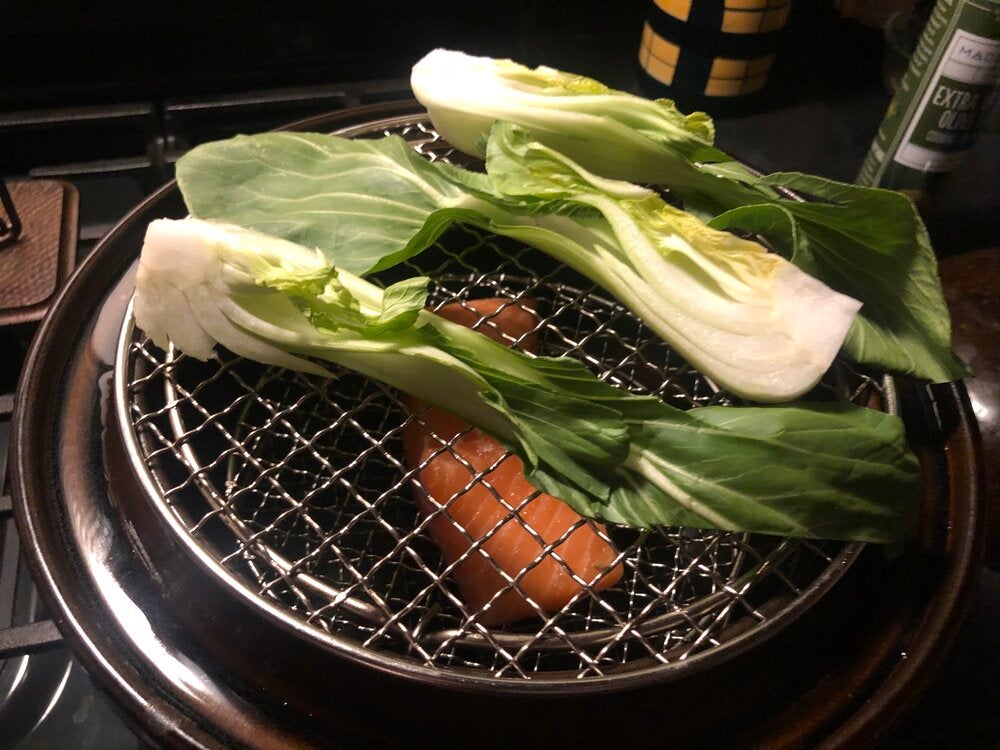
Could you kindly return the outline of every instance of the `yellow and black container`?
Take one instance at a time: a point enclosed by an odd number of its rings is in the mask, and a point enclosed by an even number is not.
[[[651,0],[642,33],[639,52],[643,88],[652,95],[667,96],[685,105],[710,106],[714,102],[720,105],[742,101],[764,88],[774,60],[778,37],[785,26],[791,9],[791,0]]]

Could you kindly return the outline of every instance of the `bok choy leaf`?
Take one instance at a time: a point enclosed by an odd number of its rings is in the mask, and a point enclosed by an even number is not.
[[[916,460],[907,448],[899,418],[847,404],[804,407],[706,407],[684,413],[650,397],[629,394],[594,377],[581,363],[563,358],[529,357],[424,310],[427,279],[411,279],[384,289],[330,264],[318,251],[232,225],[189,219],[152,221],[148,229],[137,273],[135,308],[136,323],[162,348],[171,342],[192,357],[209,358],[218,344],[252,359],[312,373],[330,374],[323,361],[349,368],[449,410],[499,439],[522,458],[530,481],[586,515],[637,526],[673,524],[799,536],[892,542],[912,532],[919,482]]]
[[[779,233],[767,237],[796,264],[832,288],[864,303],[844,347],[854,359],[936,382],[960,379],[970,372],[952,353],[950,322],[927,232],[912,202],[902,193],[850,185],[799,173],[779,173],[760,178],[713,146],[714,131],[707,114],[682,115],[669,100],[650,100],[605,87],[597,81],[544,67],[532,69],[508,60],[474,57],[456,51],[434,50],[413,67],[411,82],[416,97],[428,110],[435,128],[466,153],[482,156],[493,122],[509,121],[526,128],[530,137],[566,154],[583,167],[603,176],[667,186],[693,211],[713,214],[738,209],[712,224],[754,231],[780,225]],[[793,190],[817,200],[806,204],[783,197],[778,189]]]

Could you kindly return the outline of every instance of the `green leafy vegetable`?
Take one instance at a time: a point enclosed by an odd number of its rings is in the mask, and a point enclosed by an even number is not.
[[[576,211],[571,221],[565,216],[542,217],[529,230],[499,230],[538,247],[607,288],[701,371],[733,391],[758,401],[784,401],[802,395],[822,377],[837,353],[860,303],[835,293],[758,244],[709,228],[691,215],[673,207],[651,191],[638,192],[631,184],[594,177],[565,157],[529,138],[523,129],[500,122],[488,142],[487,169],[498,191],[527,201],[536,196],[561,201]],[[593,217],[579,210],[588,208],[597,212]]]
[[[592,170],[612,178],[648,183],[661,171],[719,154],[713,147],[714,125],[705,113],[681,114],[670,100],[651,101],[609,88],[595,80],[545,67],[532,70],[508,60],[496,60],[439,49],[428,54],[412,68],[411,89],[441,128],[438,132],[450,143],[466,153],[485,157],[487,136],[495,120],[507,120],[547,134],[546,143],[575,161],[589,160]],[[617,117],[606,116],[613,109]],[[630,144],[624,151],[618,144]]]
[[[162,348],[171,341],[182,351],[201,360],[211,357],[216,342],[252,360],[317,374],[330,374],[311,358],[334,362],[445,408],[512,445],[530,466],[551,464],[559,472],[587,479],[588,490],[599,497],[611,491],[595,479],[626,458],[627,429],[616,411],[588,398],[577,398],[565,386],[586,371],[569,361],[530,360],[483,336],[423,311],[427,279],[405,281],[384,291],[369,282],[332,266],[318,253],[289,242],[235,226],[191,219],[182,221],[157,220],[149,224],[138,271],[135,310],[137,324]],[[524,439],[551,422],[543,440]],[[521,405],[515,412],[506,408],[507,397]]]
[[[527,129],[531,137],[570,156],[578,164],[603,176],[668,186],[698,215],[739,209],[712,224],[750,230],[765,226],[783,228],[771,238],[791,261],[834,289],[865,303],[846,342],[846,351],[857,360],[938,382],[959,379],[970,373],[952,354],[949,316],[926,231],[911,201],[901,193],[849,185],[803,174],[781,173],[759,178],[713,146],[711,119],[701,113],[684,116],[667,100],[652,101],[608,89],[598,82],[547,68],[531,69],[516,63],[436,49],[413,67],[411,83],[416,96],[428,110],[435,127],[465,152],[480,155],[494,121],[511,121]],[[790,189],[820,200],[811,204],[782,198],[776,188]]]
[[[162,348],[171,342],[192,357],[209,358],[218,343],[251,359],[314,373],[329,374],[319,359],[350,368],[451,411],[493,435],[522,457],[530,480],[584,514],[641,527],[664,523],[799,536],[890,542],[912,532],[919,479],[916,460],[907,449],[898,418],[852,405],[736,408],[710,407],[683,413],[653,398],[623,392],[595,378],[577,361],[526,356],[424,310],[426,280],[412,279],[384,290],[330,264],[316,251],[241,227],[190,219],[181,221],[158,220],[150,223],[140,260],[135,305],[136,322]]]
[[[435,210],[462,203],[467,191],[452,181],[445,169],[432,167],[403,140],[396,138],[375,141],[336,139],[310,134],[269,134],[219,141],[198,149],[178,162],[177,179],[190,211],[199,218],[219,219],[281,237],[306,246],[335,250],[337,266],[358,275],[402,261],[399,251],[420,231]]]
[[[757,401],[772,402],[796,398],[816,384],[840,348],[859,303],[834,292],[760,245],[708,227],[692,216],[669,205],[651,190],[590,174],[563,155],[527,137],[523,129],[501,123],[488,141],[487,176],[420,159],[401,140],[357,141],[312,134],[274,133],[202,145],[178,162],[178,181],[193,216],[221,219],[298,241],[303,237],[340,268],[361,271],[383,268],[428,247],[452,221],[463,221],[535,246],[605,287],[702,372],[735,393]],[[365,196],[354,191],[375,189],[359,176],[370,164],[378,164],[377,177],[386,181],[390,195],[405,191],[419,195],[420,213],[382,210],[347,211],[341,205],[367,206]]]
[[[758,186],[774,185],[820,199],[809,203],[787,200],[736,209],[744,214],[711,222],[720,229],[729,226],[754,231],[756,212],[768,213],[775,206],[788,215],[787,226],[798,230],[795,237],[780,233],[771,236],[785,240],[780,245],[791,249],[792,261],[804,271],[855,298],[866,301],[864,309],[851,328],[845,348],[858,361],[875,363],[895,372],[912,373],[937,383],[968,376],[969,370],[952,354],[950,320],[938,277],[936,259],[921,218],[911,200],[899,192],[849,185],[798,173],[774,173],[760,180]]]
[[[631,428],[631,453],[608,502],[599,506],[575,506],[578,511],[630,526],[665,525],[750,530],[784,536],[845,539],[881,543],[910,535],[915,528],[918,505],[915,501],[918,485],[915,460],[906,453],[902,422],[874,410],[818,403],[753,408],[708,407],[679,412],[659,402],[648,406],[648,412],[627,420]],[[559,496],[563,490],[554,478],[549,478],[547,490]],[[813,484],[805,492],[802,482],[806,473]]]

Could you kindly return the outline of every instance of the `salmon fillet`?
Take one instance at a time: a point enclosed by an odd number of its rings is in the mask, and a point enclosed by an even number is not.
[[[423,466],[417,475],[424,490],[416,499],[423,515],[431,517],[427,528],[449,565],[467,554],[475,542],[489,536],[479,549],[457,564],[452,572],[469,611],[475,614],[501,592],[478,621],[492,625],[510,623],[538,613],[525,599],[525,595],[546,612],[560,609],[584,588],[574,575],[599,592],[620,580],[623,568],[614,562],[618,551],[602,535],[605,527],[589,522],[556,497],[538,491],[526,479],[520,458],[507,453],[496,440],[447,412],[410,397],[406,403],[415,417],[403,428],[406,456],[410,466]],[[477,329],[495,340],[508,345],[516,341],[529,350],[536,348],[531,334],[538,322],[534,313],[505,299],[483,299],[445,305],[437,313],[451,321]],[[514,589],[497,569],[516,579],[527,568]],[[476,475],[499,463],[480,480],[468,487]],[[516,516],[498,499],[498,495],[517,511]],[[544,546],[553,544],[553,550],[543,554]]]

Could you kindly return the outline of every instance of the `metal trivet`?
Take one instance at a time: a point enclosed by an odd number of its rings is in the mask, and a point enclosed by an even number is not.
[[[347,370],[328,380],[260,365],[220,350],[218,360],[203,364],[174,352],[162,352],[134,328],[130,309],[123,327],[116,373],[119,414],[125,426],[125,440],[153,503],[203,562],[271,612],[326,647],[398,670],[461,674],[464,680],[539,680],[570,683],[640,671],[669,670],[735,649],[794,616],[836,579],[862,545],[794,540],[738,533],[663,528],[645,532],[609,524],[604,532],[619,552],[622,580],[602,592],[586,588],[559,612],[544,612],[504,627],[483,625],[481,612],[468,610],[417,506],[418,467],[406,465],[401,434],[410,417],[397,392]],[[460,227],[448,232],[436,246],[380,278],[386,281],[422,273],[432,278],[431,305],[498,296],[537,310],[539,353],[577,357],[615,386],[657,395],[682,409],[735,401],[690,367],[628,311],[587,280],[529,248]],[[417,117],[351,135],[401,134],[428,158],[454,158],[450,148]],[[827,389],[846,399],[875,384],[837,364]],[[480,547],[466,554],[489,556]]]

